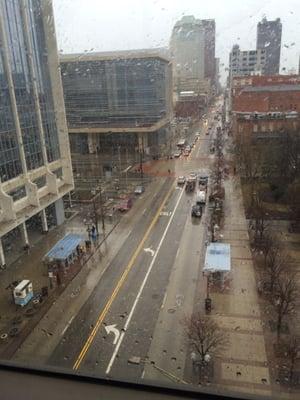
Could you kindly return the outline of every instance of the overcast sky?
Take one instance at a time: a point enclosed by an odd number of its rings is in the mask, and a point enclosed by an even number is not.
[[[256,24],[264,15],[269,19],[280,17],[283,25],[281,64],[282,73],[291,68],[298,70],[298,62],[300,50],[300,25],[299,0],[176,0],[53,0],[57,35],[59,49],[65,53],[88,51],[104,51],[143,48],[149,48],[167,46],[174,23],[184,15],[193,15],[199,19],[214,18],[216,22],[216,56],[221,58],[222,77],[224,77],[230,51],[234,43],[238,43],[243,50],[255,48],[256,42]]]

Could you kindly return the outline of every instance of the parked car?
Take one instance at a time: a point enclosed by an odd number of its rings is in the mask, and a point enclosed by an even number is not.
[[[186,150],[185,150],[184,151],[183,155],[187,157],[188,155],[189,157],[190,151]]]
[[[117,209],[122,212],[127,211],[132,207],[132,199],[130,198],[125,198],[127,199],[122,199],[119,204],[118,203]]]
[[[179,176],[177,180],[177,184],[180,185],[184,185],[186,181],[186,180],[185,176]]]
[[[144,186],[139,185],[138,187],[137,185],[134,191],[134,194],[139,195],[143,193],[145,189]]]
[[[202,208],[200,204],[196,204],[192,206],[191,215],[193,217],[195,217],[200,218],[202,215]]]
[[[191,152],[189,151],[191,151],[191,147],[192,146],[188,145],[185,147],[185,151]]]
[[[181,151],[178,151],[174,153],[174,157],[177,158],[179,158],[181,155]]]

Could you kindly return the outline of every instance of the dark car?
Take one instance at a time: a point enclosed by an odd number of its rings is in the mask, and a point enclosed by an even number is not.
[[[198,175],[198,181],[199,185],[201,185],[207,187],[208,183],[208,176],[206,176]]]
[[[195,217],[200,218],[202,215],[202,209],[201,205],[197,204],[196,204],[192,206],[191,215],[193,217]]]

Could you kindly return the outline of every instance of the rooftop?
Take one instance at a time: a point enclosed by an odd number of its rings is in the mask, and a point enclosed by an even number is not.
[[[64,238],[57,242],[53,248],[46,254],[45,258],[49,260],[64,260],[68,258],[76,249],[76,247],[84,241],[84,239],[81,235],[75,234],[70,234],[72,233],[68,234],[64,237]]]
[[[212,272],[221,271],[225,272],[231,270],[231,265],[230,244],[220,243],[211,243],[207,246],[205,258],[205,262],[203,270]]]
[[[161,48],[144,49],[122,50],[118,51],[98,52],[86,52],[80,53],[60,54],[60,62],[69,62],[92,61],[96,61],[130,59],[153,58],[159,58],[165,61],[169,62],[169,54],[167,48],[159,47]]]

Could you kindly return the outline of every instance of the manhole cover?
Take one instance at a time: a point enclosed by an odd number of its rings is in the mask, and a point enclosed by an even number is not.
[[[169,310],[168,308],[168,313],[175,313],[176,310],[172,308],[170,308]]]
[[[4,333],[0,335],[0,339],[3,340],[7,339],[8,338],[8,334],[6,333]]]

